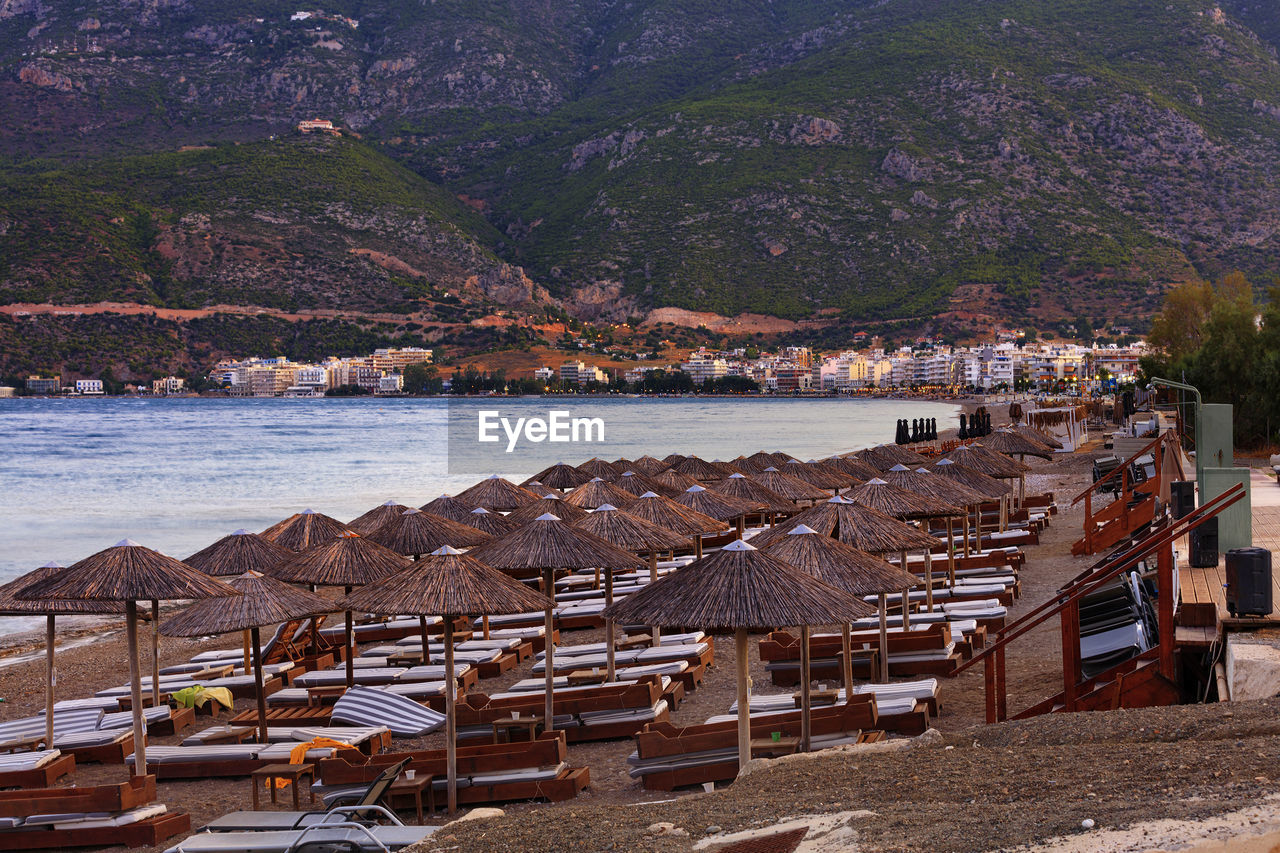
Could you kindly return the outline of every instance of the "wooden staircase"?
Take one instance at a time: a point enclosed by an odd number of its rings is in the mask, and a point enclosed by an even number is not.
[[[1073,555],[1095,554],[1110,549],[1134,536],[1151,524],[1155,518],[1159,494],[1167,490],[1166,473],[1166,459],[1173,461],[1180,477],[1182,471],[1178,462],[1176,433],[1166,431],[1073,499],[1072,506],[1083,500],[1085,504],[1083,536],[1071,546]],[[1153,477],[1140,481],[1134,480],[1129,461],[1149,453],[1153,454],[1155,473]],[[1119,486],[1119,492],[1114,500],[1095,511],[1094,500],[1105,488]]]
[[[1046,713],[1098,710],[1175,704],[1181,700],[1176,676],[1175,643],[1174,561],[1173,550],[1175,541],[1245,497],[1245,487],[1239,483],[1182,518],[1155,527],[1131,546],[1107,557],[1066,585],[1053,597],[998,631],[983,649],[957,668],[956,674],[982,663],[984,668],[986,717],[988,724],[1008,719],[1005,656],[1010,644],[1055,616],[1059,618],[1062,641],[1063,691],[1013,715],[1018,720]],[[1080,656],[1080,601],[1154,558],[1157,569],[1157,615],[1158,641],[1153,648],[1091,677],[1083,677]]]

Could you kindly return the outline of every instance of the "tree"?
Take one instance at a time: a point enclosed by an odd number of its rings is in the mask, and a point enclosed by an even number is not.
[[[1202,342],[1202,331],[1212,309],[1214,301],[1214,289],[1208,281],[1194,281],[1174,287],[1166,294],[1161,313],[1154,318],[1148,340],[1151,346],[1163,350],[1170,360],[1176,360],[1189,355],[1199,349]]]
[[[404,392],[412,394],[440,394],[443,390],[443,381],[439,375],[439,370],[434,364],[425,363],[411,364],[404,368]]]

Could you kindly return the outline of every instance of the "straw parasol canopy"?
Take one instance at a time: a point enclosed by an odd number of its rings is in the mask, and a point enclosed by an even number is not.
[[[381,614],[438,615],[443,616],[446,683],[446,762],[448,807],[451,814],[457,807],[456,727],[456,681],[454,677],[453,618],[460,615],[491,615],[544,609],[552,605],[549,600],[480,561],[453,548],[445,547],[433,552],[407,569],[374,586],[363,589],[347,597],[343,603],[344,607]],[[424,661],[428,649],[424,643]]]
[[[871,508],[856,504],[839,496],[808,508],[777,526],[756,536],[752,542],[758,547],[764,548],[777,541],[799,525],[806,525],[820,533],[870,553],[879,554],[926,548],[941,544],[938,540],[914,527]]]
[[[729,524],[698,512],[657,493],[649,492],[642,495],[628,507],[627,512],[665,529],[688,536],[724,532],[730,529]]]
[[[672,453],[662,459],[661,461],[670,468],[671,467],[687,459],[688,457],[678,453]]]
[[[45,686],[46,746],[52,747],[55,713],[54,708],[56,675],[55,660],[56,633],[55,626],[57,615],[117,615],[123,613],[125,606],[117,603],[62,599],[26,600],[17,598],[15,594],[33,584],[49,579],[67,570],[56,562],[51,562],[0,586],[0,615],[46,615],[46,682]]]
[[[878,557],[819,533],[806,525],[798,525],[762,550],[769,554],[807,572],[825,583],[858,596],[895,592],[919,582],[912,574]],[[868,607],[864,615],[870,615],[876,611]]]
[[[668,469],[652,476],[653,481],[663,486],[665,491],[658,494],[666,494],[673,497],[693,486],[701,484],[696,480],[672,469]]]
[[[498,513],[479,507],[468,513],[466,519],[463,523],[475,528],[494,537],[500,537],[517,529],[517,525]]]
[[[980,504],[987,500],[986,496],[966,487],[958,481],[934,475],[925,468],[911,470],[905,466],[898,465],[883,473],[882,479],[894,486],[952,505],[958,508]]]
[[[370,510],[348,523],[347,527],[363,536],[367,536],[392,519],[404,512],[408,507],[400,504],[393,500],[389,500]]]
[[[850,490],[846,496],[851,501],[867,506],[892,517],[900,519],[920,519],[961,515],[963,511],[958,507],[937,499],[892,485],[880,478],[875,478]]]
[[[345,525],[333,518],[308,508],[283,520],[263,531],[262,536],[280,546],[292,551],[302,551],[319,543],[330,540],[350,530]]]
[[[813,469],[817,469],[832,477],[833,481],[838,479],[840,483],[840,487],[850,486],[863,480],[848,473],[839,467],[828,464],[823,460],[810,459],[803,463],[806,468]]]
[[[948,459],[942,459],[932,465],[932,473],[951,479],[989,500],[995,500],[1010,494],[1012,490],[1011,486],[970,467]]]
[[[852,477],[857,481],[864,482],[878,475],[878,470],[865,462],[853,456],[833,456],[819,461],[819,464],[831,468],[835,468]]]
[[[1027,466],[1012,459],[984,448],[978,444],[959,447],[944,458],[946,458],[998,479],[1016,479],[1031,469]]]
[[[211,576],[235,576],[251,570],[263,571],[280,564],[293,557],[295,553],[272,542],[263,536],[239,529],[184,559],[186,564]]]
[[[635,497],[639,496],[647,492],[654,492],[660,494],[674,494],[681,490],[673,490],[669,487],[649,477],[632,470],[628,470],[622,474],[614,484],[620,489]]]
[[[522,484],[522,488],[534,494],[540,498],[551,496],[560,497],[561,493],[559,490],[549,487],[536,480],[530,480]]]
[[[713,460],[709,463],[721,471],[721,477],[727,477],[733,474],[744,474],[744,472],[731,462],[727,462],[717,458]]]
[[[801,479],[783,473],[772,465],[752,477],[757,483],[789,501],[796,502],[806,500],[814,501],[824,499],[829,496],[826,490]]]
[[[860,455],[863,462],[881,471],[886,470],[896,464],[901,464],[909,466],[921,464],[926,461],[923,456],[907,448],[894,444],[883,444],[861,451]]]
[[[492,475],[456,495],[458,500],[492,511],[510,511],[537,500],[540,496],[520,487],[497,475]]]
[[[334,586],[353,586],[366,584],[382,579],[408,566],[410,562],[406,557],[352,531],[348,531],[334,540],[317,545],[296,555],[287,562],[272,568],[268,573],[277,579],[290,582]]]
[[[722,480],[710,483],[709,487],[721,493],[763,505],[769,513],[785,513],[794,510],[794,505],[790,500],[740,473],[735,473]]]
[[[665,471],[669,466],[661,460],[649,455],[644,455],[633,461],[629,467],[633,471],[651,477]]]
[[[740,519],[745,515],[759,513],[767,509],[764,503],[753,500],[746,500],[720,492],[711,490],[699,485],[690,487],[674,499],[676,503],[721,521],[730,521]]]
[[[1054,450],[1064,449],[1062,443],[1054,437],[1043,431],[1024,424],[1020,424],[1013,427],[1013,430],[1025,438],[1033,442],[1039,443]]]
[[[541,516],[549,513],[571,523],[587,516],[587,511],[566,501],[557,494],[542,499],[519,509],[505,517],[505,521],[518,526],[522,526],[537,519]]]
[[[464,524],[469,523],[469,515],[476,507],[447,494],[443,494],[438,497],[419,507],[422,511]]]
[[[606,503],[572,524],[575,528],[589,532],[627,551],[652,553],[687,548],[692,544],[689,538]]]
[[[583,509],[593,509],[604,504],[610,504],[624,507],[632,502],[635,496],[612,484],[597,477],[568,493],[564,498],[565,502]]]
[[[430,553],[446,545],[463,548],[480,544],[491,539],[490,535],[476,528],[410,507],[388,521],[366,537],[370,541],[402,555],[413,556]]]
[[[672,466],[673,470],[692,478],[698,482],[703,483],[724,478],[728,474],[719,466],[695,456],[690,456]]]
[[[134,774],[146,774],[145,743],[146,730],[142,716],[141,681],[137,640],[137,602],[149,600],[196,599],[237,595],[236,591],[182,562],[126,539],[18,591],[16,597],[27,601],[49,598],[124,603],[129,656],[135,756]]]
[[[606,617],[662,627],[681,626],[734,629],[737,659],[738,733],[740,767],[750,760],[750,702],[747,673],[748,657],[748,630],[783,625],[805,625],[804,641],[808,625],[850,622],[869,610],[858,597],[829,585],[783,561],[738,540],[606,608]],[[802,677],[802,686],[808,683],[806,672]],[[803,664],[808,664],[806,645]]]
[[[995,430],[981,439],[981,446],[989,450],[1006,455],[1034,456],[1048,460],[1052,458],[1053,453],[1051,449],[1043,444],[1032,440],[1016,432],[1007,430]]]
[[[624,472],[609,462],[598,457],[594,457],[576,467],[590,478],[599,478],[609,483],[614,480]]]
[[[522,485],[527,487],[529,483],[534,481],[549,488],[563,491],[575,488],[589,481],[592,476],[575,467],[563,462],[558,462],[535,475]]]
[[[818,465],[810,465],[794,459],[777,467],[781,472],[823,489],[834,491],[845,487],[854,483],[854,478],[826,467]]]
[[[554,573],[558,570],[599,569],[642,569],[645,565],[639,558],[586,531],[577,529],[553,515],[547,514],[509,534],[472,550],[469,555],[493,567],[519,578],[542,576],[545,590],[554,591]],[[549,605],[544,612],[546,649],[545,664],[545,724],[548,729],[554,728],[553,699],[554,673],[554,612]]]

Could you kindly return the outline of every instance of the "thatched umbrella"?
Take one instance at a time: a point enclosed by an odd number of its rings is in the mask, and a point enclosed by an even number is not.
[[[781,472],[777,467],[769,466],[753,476],[755,481],[771,491],[796,504],[803,500],[814,501],[825,499],[828,495],[827,490],[795,477]]]
[[[589,532],[624,550],[648,555],[650,571],[650,583],[657,580],[657,556],[660,551],[672,551],[690,546],[690,539],[608,504],[604,504],[583,518],[573,523],[574,527]],[[614,627],[611,619],[606,619],[607,681],[614,681]],[[613,591],[612,572],[608,570],[605,575],[605,591],[606,605],[613,603]],[[660,636],[655,632],[655,645],[660,645]]]
[[[680,504],[664,496],[651,492],[642,495],[628,507],[627,511],[656,525],[691,538],[696,556],[702,557],[702,536],[717,533],[722,533],[731,529],[731,525]]]
[[[137,630],[137,605],[138,601],[210,598],[238,594],[232,589],[184,563],[126,539],[42,580],[18,590],[15,597],[24,600],[60,599],[101,602],[124,602],[131,686],[131,699],[135,748],[135,775],[146,774],[145,745],[146,728],[143,722]]]
[[[521,487],[541,498],[550,496],[561,497],[561,491],[551,488],[543,484],[536,480],[530,480],[523,483]]]
[[[389,500],[370,510],[348,523],[347,527],[363,536],[367,536],[409,508],[393,500]]]
[[[748,630],[788,625],[806,626],[851,621],[866,610],[862,601],[740,540],[650,585],[607,608],[606,614],[620,620],[663,626],[696,626],[706,629],[734,629],[737,661],[738,739],[740,768],[751,759],[748,677]]]
[[[798,460],[792,460],[777,467],[782,472],[835,494],[841,489],[853,483],[854,479],[840,472],[818,465],[809,465]]]
[[[733,474],[744,474],[746,473],[730,462],[726,462],[718,458],[711,460],[710,464],[714,466],[721,471],[721,478],[727,477]]]
[[[674,499],[677,503],[721,521],[732,521],[736,523],[740,537],[743,529],[743,520],[746,515],[766,511],[765,503],[752,500],[746,500],[720,492],[710,490],[700,485],[696,485],[688,488]]]
[[[558,493],[553,496],[548,496],[511,513],[504,520],[517,526],[522,526],[535,520],[545,514],[550,513],[570,523],[584,517],[588,514],[586,510],[565,500]]]
[[[905,447],[894,444],[883,444],[861,451],[859,455],[862,461],[878,470],[886,470],[896,464],[901,464],[909,466],[921,464],[927,461],[923,456]]]
[[[668,469],[652,476],[653,481],[662,485],[666,492],[658,492],[673,497],[693,486],[700,485],[697,480],[672,469]]]
[[[1031,441],[1039,443],[1054,450],[1059,450],[1063,449],[1063,444],[1058,440],[1044,431],[1022,424],[1012,427],[1018,434]]]
[[[913,471],[903,466],[895,466],[883,474],[883,479],[896,486],[966,510],[958,515],[963,519],[963,530],[966,540],[968,536],[968,507],[979,507],[986,500],[985,496],[962,485],[959,481],[934,475],[923,467]],[[950,585],[954,586],[955,580],[954,553],[953,516],[946,517],[947,531],[948,575]]]
[[[331,541],[315,546],[297,555],[288,562],[270,569],[269,574],[283,581],[343,587],[348,595],[353,587],[378,581],[408,566],[410,562],[408,558],[351,531]],[[354,685],[354,667],[353,620],[352,611],[345,610],[345,654],[347,687]]]
[[[584,509],[593,509],[604,504],[611,504],[615,506],[625,506],[633,501],[635,496],[612,484],[597,477],[582,485],[565,495],[564,500],[571,505]]]
[[[610,483],[623,473],[623,470],[619,469],[611,463],[598,457],[593,458],[577,466],[578,470],[588,475],[589,478],[598,478]]]
[[[261,535],[276,544],[295,552],[299,552],[325,541],[330,541],[350,529],[333,518],[308,508],[277,523],[266,529]]]
[[[666,470],[669,466],[661,460],[649,455],[645,455],[638,458],[631,463],[630,469],[644,475],[652,477]]]
[[[841,467],[830,465],[824,460],[809,459],[802,464],[809,469],[817,469],[832,478],[832,482],[839,482],[839,488],[851,486],[859,482],[863,482],[865,478],[859,478],[845,471]],[[792,471],[791,466],[781,470]]]
[[[511,511],[536,500],[541,496],[520,487],[497,475],[492,475],[456,495],[458,500],[492,511]]]
[[[448,809],[451,814],[457,810],[456,728],[456,680],[453,675],[454,665],[453,620],[460,616],[486,616],[548,608],[550,601],[478,560],[446,545],[416,562],[411,567],[348,596],[342,603],[344,607],[380,614],[412,614],[424,619],[430,615],[439,615],[443,618],[446,683],[446,737]],[[427,648],[424,643],[424,663]]]
[[[185,563],[209,575],[219,577],[237,576],[249,571],[266,572],[293,557],[294,552],[280,546],[260,535],[251,533],[244,529],[239,529],[185,559]],[[152,630],[153,638],[153,700],[158,694],[158,602],[152,602],[153,612]],[[244,669],[247,676],[251,665],[250,652],[251,634],[247,630],[243,633]]]
[[[419,507],[423,512],[430,513],[453,521],[465,524],[469,523],[469,513],[473,512],[477,507],[446,494],[443,494]]]
[[[672,466],[672,470],[692,478],[700,483],[704,483],[724,478],[726,473],[720,466],[695,456],[691,456]]]
[[[720,493],[763,505],[772,525],[774,515],[789,513],[794,507],[788,499],[740,473],[734,473],[722,480],[710,482],[708,486]]]
[[[948,454],[945,458],[974,469],[989,476],[999,479],[1021,480],[1026,472],[1031,470],[1028,466],[1011,458],[987,449],[979,443],[960,447]],[[999,510],[999,527],[1003,531],[1007,526],[1008,505],[1011,501],[1012,489],[1009,497],[1001,499]]]
[[[313,593],[298,588],[251,570],[227,581],[228,586],[240,594],[229,598],[207,599],[195,603],[166,620],[159,628],[167,636],[192,637],[249,631],[252,647],[253,669],[259,724],[259,741],[268,744],[268,727],[260,634],[261,627],[326,613],[335,609],[331,602]]]
[[[818,462],[830,468],[835,468],[853,477],[856,481],[864,482],[878,475],[878,470],[865,462],[853,456],[832,456]]]
[[[766,549],[768,553],[813,575],[825,583],[859,597],[875,594],[883,597],[886,593],[901,589],[903,584],[914,581],[905,570],[893,566],[882,559],[825,536],[803,524],[791,530],[786,536]],[[852,667],[851,624],[847,621],[842,623],[843,678],[847,699],[852,696]],[[879,609],[881,656],[888,658],[887,608]],[[866,606],[866,615],[877,613],[876,609]]]
[[[467,514],[466,518],[462,523],[475,528],[493,537],[498,537],[511,532],[519,526],[496,512],[492,512],[480,506]]]
[[[549,513],[507,535],[472,550],[469,555],[495,568],[519,577],[535,577],[541,574],[548,599],[554,600],[554,575],[557,570],[600,569],[610,572],[616,569],[641,569],[645,564],[633,555],[590,533],[575,528]],[[554,614],[553,605],[545,608],[546,728],[554,728],[553,700]]]
[[[662,463],[668,466],[668,469],[690,457],[677,453],[672,453],[662,459]]]
[[[1012,457],[1017,456],[1019,462],[1025,464],[1025,456],[1034,456],[1047,460],[1053,459],[1052,449],[1015,431],[1007,430],[998,430],[982,437],[980,446],[986,450]],[[1018,505],[1025,499],[1025,474],[1019,476]]]
[[[611,466],[616,470],[624,472],[630,469],[633,461],[625,457],[621,457],[610,462]]]
[[[897,487],[879,478],[875,478],[850,490],[846,496],[849,500],[872,508],[892,517],[902,520],[924,520],[957,516],[964,512],[961,508],[925,495]],[[931,546],[923,548],[927,610],[933,612],[933,582],[931,560]],[[910,616],[909,595],[909,589],[903,595],[903,606],[904,628],[909,627]],[[905,571],[908,567],[906,549],[901,552],[901,565]]]
[[[51,562],[0,586],[0,615],[46,615],[46,722],[46,749],[53,749],[54,705],[54,689],[56,681],[56,670],[54,665],[56,640],[55,623],[57,615],[120,615],[123,611],[123,606],[119,604],[60,599],[26,600],[16,598],[16,593],[34,584],[64,572],[66,568],[57,563]]]
[[[674,490],[654,479],[629,469],[621,475],[613,485],[632,496],[637,497],[647,492],[654,492],[660,494],[674,494],[682,490]]]
[[[1012,493],[1012,486],[971,468],[948,459],[942,459],[930,466],[932,472],[957,482],[969,489],[983,495],[986,500],[1003,502],[1004,498]],[[981,549],[982,520],[980,507],[975,510],[976,549]],[[963,550],[966,557],[971,553],[967,529],[968,519],[966,514],[966,529]]]
[[[446,545],[462,548],[478,545],[491,539],[490,535],[474,527],[413,508],[408,508],[366,536],[368,540],[402,555],[414,557],[432,552]]]
[[[544,469],[529,479],[550,488],[565,492],[589,481],[593,476],[575,467],[563,462],[559,462]],[[527,482],[521,486],[528,486]]]

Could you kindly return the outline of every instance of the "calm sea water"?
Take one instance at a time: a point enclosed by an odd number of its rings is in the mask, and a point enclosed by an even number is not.
[[[484,471],[522,480],[559,458],[576,463],[596,454],[608,459],[683,452],[725,460],[762,449],[783,450],[805,460],[892,440],[895,418],[935,417],[940,429],[958,424],[958,406],[914,401],[815,399],[594,399],[582,401],[529,398],[496,402],[401,399],[222,400],[214,399],[24,399],[0,400],[0,582],[55,559],[66,565],[127,537],[181,559],[239,527],[257,531],[308,506],[346,521],[389,499],[415,507],[444,492],[455,493],[478,480],[474,454],[461,465],[462,449],[456,446],[451,466],[448,437],[449,412],[494,407],[511,416],[544,416],[550,408],[582,409],[607,421],[605,445],[547,445],[507,454],[500,447],[485,457]],[[0,633],[23,629],[31,620],[0,618]]]

